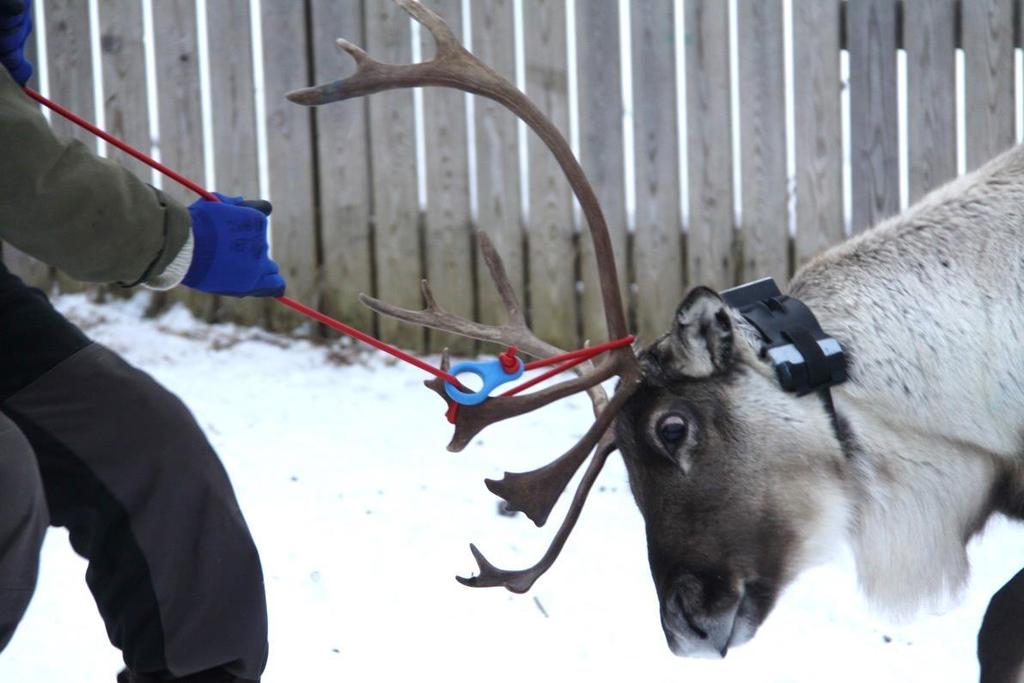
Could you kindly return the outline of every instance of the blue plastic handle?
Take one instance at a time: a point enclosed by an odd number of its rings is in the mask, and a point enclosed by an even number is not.
[[[457,376],[462,373],[474,374],[482,380],[483,384],[482,388],[475,392],[466,392],[446,381],[445,389],[448,396],[456,402],[462,405],[477,405],[486,400],[494,389],[501,385],[518,379],[524,373],[525,365],[521,359],[516,358],[518,363],[517,370],[511,374],[506,372],[499,359],[487,361],[468,361],[457,364],[449,370],[452,374]]]

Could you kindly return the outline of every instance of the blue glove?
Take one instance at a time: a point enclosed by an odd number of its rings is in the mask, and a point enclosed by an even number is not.
[[[192,218],[194,247],[191,265],[182,282],[186,286],[209,293],[240,297],[251,296],[282,296],[286,287],[276,263],[268,257],[267,219],[272,209],[270,203],[262,200],[244,201],[242,197],[227,196],[216,193],[221,202],[199,199],[188,208]]]
[[[24,86],[33,73],[33,66],[25,59],[24,52],[25,44],[33,28],[31,13],[31,0],[0,0],[0,63],[8,70],[19,85]]]

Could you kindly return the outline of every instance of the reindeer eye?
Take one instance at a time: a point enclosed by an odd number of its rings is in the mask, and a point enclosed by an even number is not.
[[[673,414],[665,417],[660,420],[657,427],[657,432],[659,437],[666,445],[673,446],[677,445],[686,439],[688,432],[688,425],[686,420],[681,415]]]

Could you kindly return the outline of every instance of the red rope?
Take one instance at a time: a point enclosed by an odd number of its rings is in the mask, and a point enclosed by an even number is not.
[[[205,199],[212,201],[218,201],[217,197],[211,192],[191,180],[136,149],[127,143],[95,126],[90,122],[28,87],[24,87],[24,92],[30,97],[65,118],[95,135],[189,189]]]
[[[23,91],[30,97],[58,114],[161,173],[209,201],[220,201],[215,195],[198,184],[67,109],[26,86]],[[276,301],[302,314],[423,370],[459,388],[464,388],[454,375],[433,366],[399,349],[293,299],[282,296],[274,297]],[[502,396],[511,396],[569,369],[605,351],[629,345],[635,337],[630,336],[625,338],[547,358],[525,363],[525,371],[562,363],[556,367],[506,392]],[[507,371],[514,370],[515,348],[511,348],[499,357]],[[448,418],[453,421],[454,414]]]
[[[561,364],[505,392],[501,396],[512,396],[570,369],[581,363],[607,351],[627,346],[635,340],[633,334],[623,338],[611,341],[592,347],[577,350],[556,356],[527,363],[525,369],[529,370],[556,364],[561,362]]]
[[[623,338],[607,342],[591,347],[587,347],[544,359],[536,360],[526,364],[524,369],[529,370],[556,364],[566,360],[570,360],[578,358],[584,360],[591,358],[606,351],[615,349],[630,345],[634,341],[635,337],[631,335]]]
[[[173,170],[62,106],[27,87],[23,89],[28,96],[75,124],[85,129],[206,199],[210,201],[220,201],[215,195],[195,182]],[[462,386],[454,376],[377,339],[288,297],[283,296],[274,298],[275,300],[308,317],[344,333],[457,386]]]
[[[276,298],[277,301],[304,315],[320,322],[421,369],[458,387],[463,387],[457,378],[449,373],[434,367],[416,357],[326,315],[291,298],[282,296]]]
[[[553,368],[527,381],[508,390],[500,395],[505,397],[517,394],[563,372],[567,371],[588,359],[582,356],[581,358],[571,360]]]

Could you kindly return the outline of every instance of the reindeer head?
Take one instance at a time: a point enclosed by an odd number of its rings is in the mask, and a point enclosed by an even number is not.
[[[450,450],[460,450],[489,424],[529,412],[574,393],[586,390],[594,404],[595,422],[578,443],[552,463],[532,472],[507,474],[502,480],[486,482],[490,489],[541,527],[576,471],[591,458],[565,519],[540,562],[524,570],[508,571],[493,566],[471,545],[481,571],[478,576],[458,580],[472,587],[500,586],[523,593],[552,565],[575,525],[587,496],[607,457],[619,446],[625,453],[631,484],[647,524],[651,562],[669,641],[676,653],[723,652],[729,644],[750,636],[768,611],[780,587],[793,575],[823,522],[825,505],[815,502],[834,493],[838,478],[837,452],[822,456],[817,444],[830,427],[809,405],[814,399],[796,399],[773,387],[771,376],[748,345],[718,295],[699,288],[684,302],[673,330],[637,357],[629,347],[614,349],[597,365],[587,363],[577,368],[578,376],[531,394],[490,398],[479,405],[459,407]],[[395,0],[411,16],[428,29],[436,41],[436,55],[426,62],[399,65],[382,63],[346,40],[336,43],[356,61],[356,72],[345,79],[293,92],[287,97],[300,104],[319,105],[397,88],[439,86],[456,88],[498,101],[522,119],[545,142],[561,166],[588,222],[597,262],[609,338],[622,339],[628,333],[613,250],[600,205],[568,143],[554,125],[523,93],[465,49],[440,17],[415,0]],[[407,310],[364,296],[362,301],[377,312],[412,323],[489,342],[515,345],[525,354],[540,357],[561,353],[530,331],[498,254],[482,232],[477,241],[505,307],[509,321],[493,327],[454,316],[437,303],[427,283],[423,284],[424,311]],[[609,399],[600,383],[618,376],[616,393]],[[430,380],[426,385],[446,399],[442,381]]]
[[[671,330],[639,354],[643,382],[616,418],[615,439],[625,461],[633,494],[645,520],[650,565],[660,604],[662,626],[674,654],[723,656],[729,647],[749,640],[769,612],[781,590],[844,526],[842,479],[844,462],[828,417],[816,395],[797,397],[781,389],[762,353],[760,337],[710,289],[696,288],[681,303]]]

